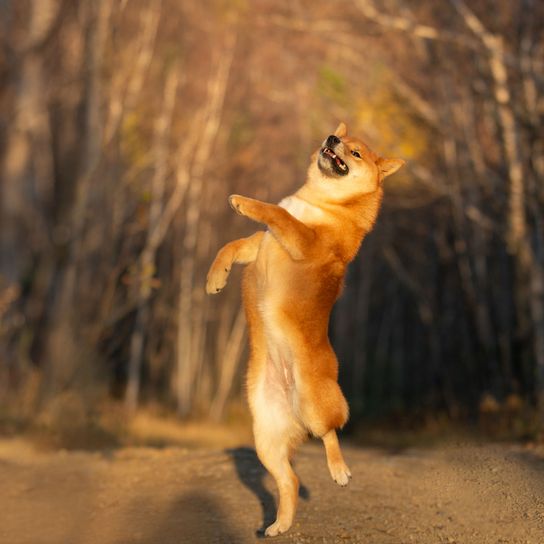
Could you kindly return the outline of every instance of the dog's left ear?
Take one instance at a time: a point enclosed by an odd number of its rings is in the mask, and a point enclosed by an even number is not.
[[[334,135],[340,138],[343,138],[347,133],[347,127],[345,123],[343,122],[341,122],[336,129],[334,133]]]
[[[377,165],[382,175],[382,179],[386,177],[395,173],[400,167],[404,165],[406,161],[402,159],[389,159],[380,157],[376,162],[376,166]]]

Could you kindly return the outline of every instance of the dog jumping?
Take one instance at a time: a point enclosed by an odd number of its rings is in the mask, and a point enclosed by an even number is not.
[[[273,536],[286,532],[292,524],[297,504],[299,482],[289,462],[297,447],[310,435],[321,438],[325,448],[328,467],[334,481],[343,487],[348,484],[351,474],[343,458],[336,433],[347,421],[349,409],[338,383],[338,362],[328,337],[330,311],[341,292],[347,265],[354,259],[363,239],[375,224],[383,196],[383,180],[404,165],[404,160],[381,158],[360,139],[348,136],[346,124],[340,123],[335,132],[326,138],[322,145],[312,156],[305,183],[299,190],[276,205],[237,195],[229,196],[230,205],[237,213],[265,226],[265,230],[227,244],[218,253],[208,273],[206,290],[209,295],[220,292],[226,284],[232,265],[236,263],[246,265],[242,282],[243,301],[249,330],[250,354],[247,372],[247,390],[257,455],[276,482],[280,494],[276,521],[265,530],[265,536]]]

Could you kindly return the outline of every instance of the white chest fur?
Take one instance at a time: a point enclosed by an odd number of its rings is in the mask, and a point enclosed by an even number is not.
[[[287,210],[292,215],[300,221],[306,224],[318,224],[326,221],[326,215],[319,207],[312,204],[301,198],[300,198],[295,195],[287,197],[280,202],[279,206]]]

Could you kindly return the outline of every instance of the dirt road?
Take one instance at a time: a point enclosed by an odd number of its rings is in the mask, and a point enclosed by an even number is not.
[[[257,541],[256,530],[273,519],[275,489],[250,448],[235,448],[230,450],[125,448],[106,452],[37,452],[26,442],[3,439],[0,443],[0,543],[5,544],[117,544],[248,543]],[[296,470],[303,484],[297,517],[290,532],[272,542],[399,544],[544,543],[544,451],[516,446],[468,446],[406,451],[400,454],[352,447],[345,447],[346,459],[353,473],[353,480],[347,488],[340,488],[329,478],[322,449],[315,443],[302,448],[296,459]]]

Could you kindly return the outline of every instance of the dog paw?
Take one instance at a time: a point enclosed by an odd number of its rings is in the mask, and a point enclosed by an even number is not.
[[[207,277],[206,290],[207,294],[216,294],[220,292],[225,286],[230,272],[230,268],[223,266],[218,266],[212,268],[209,272]]]
[[[277,520],[267,528],[264,533],[266,537],[272,537],[286,532],[290,527],[291,523],[284,522],[280,520]]]
[[[231,208],[235,211],[240,215],[244,215],[243,209],[243,205],[245,198],[239,195],[232,195],[228,198]]]
[[[258,201],[247,197],[237,195],[231,195],[228,200],[230,205],[234,211],[240,215],[245,216],[249,218],[255,219],[255,215],[259,210],[260,206],[263,204]]]
[[[343,487],[347,486],[352,476],[350,470],[344,461],[329,465],[329,469],[333,480],[339,485]]]

